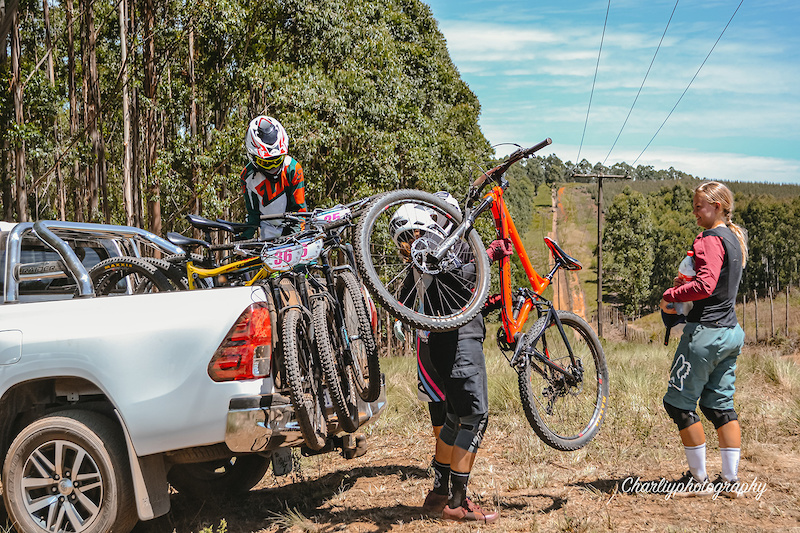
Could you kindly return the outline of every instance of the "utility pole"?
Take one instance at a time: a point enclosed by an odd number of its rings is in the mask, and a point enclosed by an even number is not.
[[[627,175],[585,174],[572,174],[573,177],[596,179],[598,184],[597,205],[597,332],[599,337],[603,337],[602,302],[602,212],[603,192],[602,185],[604,179],[633,179]]]

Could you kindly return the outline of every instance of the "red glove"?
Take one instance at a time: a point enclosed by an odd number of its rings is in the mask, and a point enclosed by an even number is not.
[[[504,239],[497,239],[491,242],[487,250],[487,254],[490,262],[494,262],[504,257],[511,255],[513,250],[511,241],[508,237]]]
[[[502,298],[501,294],[496,294],[488,296],[481,311],[484,317],[488,314],[501,308],[502,304]]]

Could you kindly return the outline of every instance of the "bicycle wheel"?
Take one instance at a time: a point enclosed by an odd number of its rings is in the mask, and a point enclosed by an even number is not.
[[[548,322],[546,315],[536,321],[523,341],[521,349],[524,356],[521,365],[517,368],[520,394],[526,416],[535,433],[549,446],[562,451],[572,451],[581,448],[594,438],[601,426],[608,404],[608,371],[603,351],[597,336],[590,326],[579,316],[565,311],[557,311],[567,341],[575,358],[575,365],[572,364],[566,344],[555,322]],[[567,370],[571,375],[577,378],[577,383],[569,383],[564,375],[543,363],[541,358],[545,358]]]
[[[345,331],[342,336],[348,345],[351,357],[350,364],[358,393],[362,400],[369,402],[377,400],[380,394],[381,386],[381,373],[377,343],[374,337],[369,315],[359,282],[354,274],[348,271],[340,271],[336,278],[336,298],[342,310]]]
[[[398,190],[379,196],[368,208],[359,221],[355,245],[358,267],[370,292],[394,317],[416,328],[431,331],[445,331],[455,329],[467,323],[480,312],[488,291],[490,274],[488,258],[480,238],[475,230],[458,240],[448,251],[441,261],[435,261],[430,255],[449,231],[462,220],[457,209],[430,193],[414,190]],[[408,223],[407,213],[421,213],[428,215],[435,224],[429,224],[421,230]]]
[[[171,291],[176,289],[166,275],[155,265],[143,259],[134,257],[117,257],[107,259],[98,263],[91,268],[88,273],[98,296],[124,294],[136,294],[154,292]]]
[[[168,275],[174,283],[182,283],[187,291],[189,289],[188,276],[186,264],[188,259],[191,259],[194,265],[209,268],[214,268],[213,264],[205,259],[200,254],[183,254],[173,254],[165,256],[161,261],[165,261],[170,265],[168,269]],[[194,284],[196,289],[214,288],[214,280],[211,278],[199,278],[195,277]]]
[[[335,312],[332,302],[326,292],[315,296],[313,304],[312,317],[317,349],[326,385],[332,401],[340,427],[345,431],[351,433],[357,430],[359,425],[359,411],[357,403],[358,397],[351,369],[345,362],[345,347],[342,339],[337,330]]]
[[[144,258],[145,260],[160,269],[168,279],[173,286],[174,290],[189,290],[188,281],[185,267],[167,260],[148,257]]]
[[[321,372],[313,357],[312,344],[313,337],[310,323],[296,302],[299,300],[295,294],[289,298],[289,307],[283,315],[282,344],[286,379],[298,424],[306,444],[311,450],[319,450],[325,446],[327,438],[327,425]],[[281,283],[282,292],[287,293],[286,284]]]

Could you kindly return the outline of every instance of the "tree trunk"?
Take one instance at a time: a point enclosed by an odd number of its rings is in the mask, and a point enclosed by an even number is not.
[[[10,221],[14,219],[14,206],[11,175],[11,171],[10,144],[8,136],[4,136],[2,148],[0,155],[0,183],[2,190],[2,197],[3,209],[2,214],[3,220]],[[5,30],[0,36],[0,65],[5,65],[8,58],[8,34]],[[0,20],[3,20],[6,14],[6,7],[5,0],[0,0]],[[0,126],[4,131],[8,131],[10,124],[4,113]]]
[[[54,143],[56,150],[54,150],[56,185],[56,206],[60,220],[66,220],[66,195],[59,157],[60,135],[58,125],[58,117],[56,116],[53,123]],[[53,54],[53,47],[51,37],[51,29],[49,11],[49,0],[43,0],[43,14],[45,26],[45,41],[47,49],[48,63],[48,74],[51,86],[55,88],[55,78]]]
[[[121,77],[123,110],[123,165],[123,200],[126,224],[130,226],[134,224],[134,212],[131,167],[132,161],[131,128],[128,80],[127,27],[127,0],[120,0],[119,7],[120,40],[121,54]]]
[[[13,94],[15,122],[18,128],[22,128],[24,124],[23,103],[23,90],[21,77],[21,47],[19,27],[19,15],[17,11],[13,17],[13,26],[11,34],[11,62],[12,72],[11,89]],[[17,222],[26,222],[28,218],[27,188],[25,182],[25,145],[20,140],[15,147],[16,206]]]
[[[70,136],[74,139],[78,133],[80,112],[77,99],[76,76],[75,47],[73,27],[74,18],[73,13],[73,0],[65,0],[68,44],[68,91],[70,106],[70,117],[69,126]],[[73,165],[72,188],[74,192],[71,196],[73,204],[74,219],[80,222],[85,221],[84,208],[84,195],[83,190],[84,184],[81,178],[81,171],[79,159],[75,156]]]
[[[140,228],[145,228],[142,195],[141,132],[141,118],[139,97],[140,93],[135,84],[131,92],[131,112],[132,134],[131,138],[132,150],[131,172],[132,186],[133,218],[133,225]],[[138,35],[138,22],[135,1],[128,11],[128,35]],[[138,69],[139,61],[137,53],[139,47],[132,47],[129,61],[134,69]]]
[[[145,71],[144,86],[145,97],[150,101],[145,112],[146,173],[148,195],[147,200],[149,224],[149,230],[160,236],[162,223],[161,218],[160,193],[160,183],[155,171],[157,156],[156,108],[157,82],[155,71],[155,11],[153,0],[144,0],[145,33],[144,56]]]
[[[194,30],[189,31],[189,55],[188,59],[191,94],[190,115],[189,119],[192,144],[191,163],[191,212],[200,215],[202,208],[198,191],[198,172],[196,160],[196,154],[198,146],[197,127],[197,96],[195,70]],[[190,21],[190,26],[193,26],[193,21]]]
[[[84,29],[87,48],[84,52],[84,77],[87,90],[87,99],[86,122],[94,159],[89,178],[89,208],[90,220],[97,221],[100,216],[101,193],[103,217],[106,223],[110,222],[110,212],[107,200],[107,194],[105,148],[101,130],[101,108],[99,78],[96,40],[97,36],[94,25],[93,7],[90,2],[83,6],[85,19]]]

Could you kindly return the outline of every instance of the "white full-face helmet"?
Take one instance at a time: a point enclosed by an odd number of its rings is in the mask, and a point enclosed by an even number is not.
[[[452,226],[452,221],[443,212],[415,203],[408,203],[400,206],[390,220],[390,228],[394,242],[399,246],[404,242],[409,243],[422,235],[440,241],[448,235]],[[454,207],[461,213],[457,202],[447,191],[438,191],[435,195]]]
[[[285,129],[277,119],[263,115],[255,118],[249,123],[245,138],[245,145],[248,157],[255,166],[269,177],[275,176],[280,170],[288,153],[288,143],[289,139]]]

